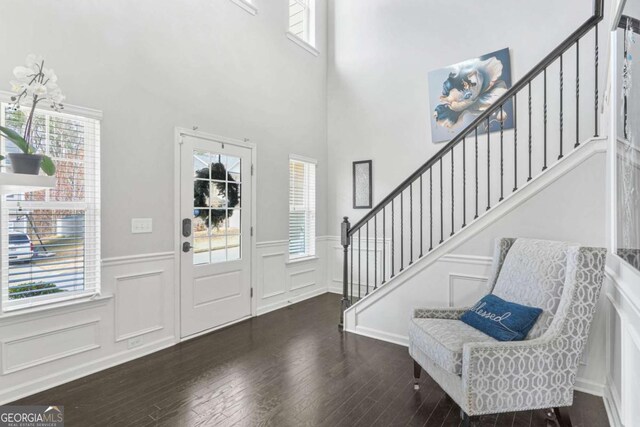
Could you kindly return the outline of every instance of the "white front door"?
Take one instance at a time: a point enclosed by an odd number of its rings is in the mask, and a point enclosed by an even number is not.
[[[252,187],[251,170],[252,152],[251,148],[207,138],[182,135],[180,153],[180,223],[181,327],[181,337],[185,337],[224,325],[251,315],[251,213]]]

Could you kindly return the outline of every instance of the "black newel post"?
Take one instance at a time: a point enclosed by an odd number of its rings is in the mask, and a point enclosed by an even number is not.
[[[348,292],[348,252],[350,239],[349,238],[350,224],[347,217],[346,216],[341,224],[341,244],[343,247],[343,297],[341,301],[341,307],[339,328],[343,329],[344,321],[344,311],[350,306],[350,302]]]

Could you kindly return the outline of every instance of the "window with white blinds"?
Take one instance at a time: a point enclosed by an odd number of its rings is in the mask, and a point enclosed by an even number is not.
[[[291,157],[289,163],[289,258],[294,259],[315,256],[316,227],[315,223],[316,215],[316,166],[315,161]]]
[[[311,45],[315,45],[314,9],[315,0],[289,0],[289,32],[307,43]]]
[[[100,268],[100,130],[99,113],[93,112],[84,116],[46,110],[36,110],[33,127],[34,143],[37,151],[49,155],[56,165],[56,186],[45,190],[3,195],[0,201],[0,240],[2,299],[2,309],[6,311],[91,295],[99,292]],[[21,133],[28,114],[28,109],[15,111],[7,104],[2,103],[0,110],[0,123]],[[18,148],[3,137],[0,148],[3,153],[19,152]]]

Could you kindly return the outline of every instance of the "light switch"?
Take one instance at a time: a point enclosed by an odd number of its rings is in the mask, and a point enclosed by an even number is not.
[[[152,233],[152,218],[132,218],[131,223],[131,231],[133,234],[144,233]]]

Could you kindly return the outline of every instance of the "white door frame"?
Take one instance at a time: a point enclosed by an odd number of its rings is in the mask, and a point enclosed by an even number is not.
[[[183,338],[181,338],[181,297],[180,293],[181,285],[181,241],[180,237],[181,223],[180,202],[181,204],[180,189],[181,172],[180,163],[180,153],[183,136],[209,140],[250,149],[251,153],[252,170],[251,177],[252,187],[250,217],[250,224],[252,231],[250,248],[251,252],[250,259],[251,272],[250,277],[250,284],[252,289],[251,308],[251,317],[256,316],[257,306],[256,284],[257,280],[256,273],[256,248],[257,178],[257,145],[244,138],[244,140],[226,137],[180,127],[176,127],[174,138],[174,228],[173,234],[174,244],[174,313],[174,334],[177,342],[185,341],[244,320],[245,318]]]

